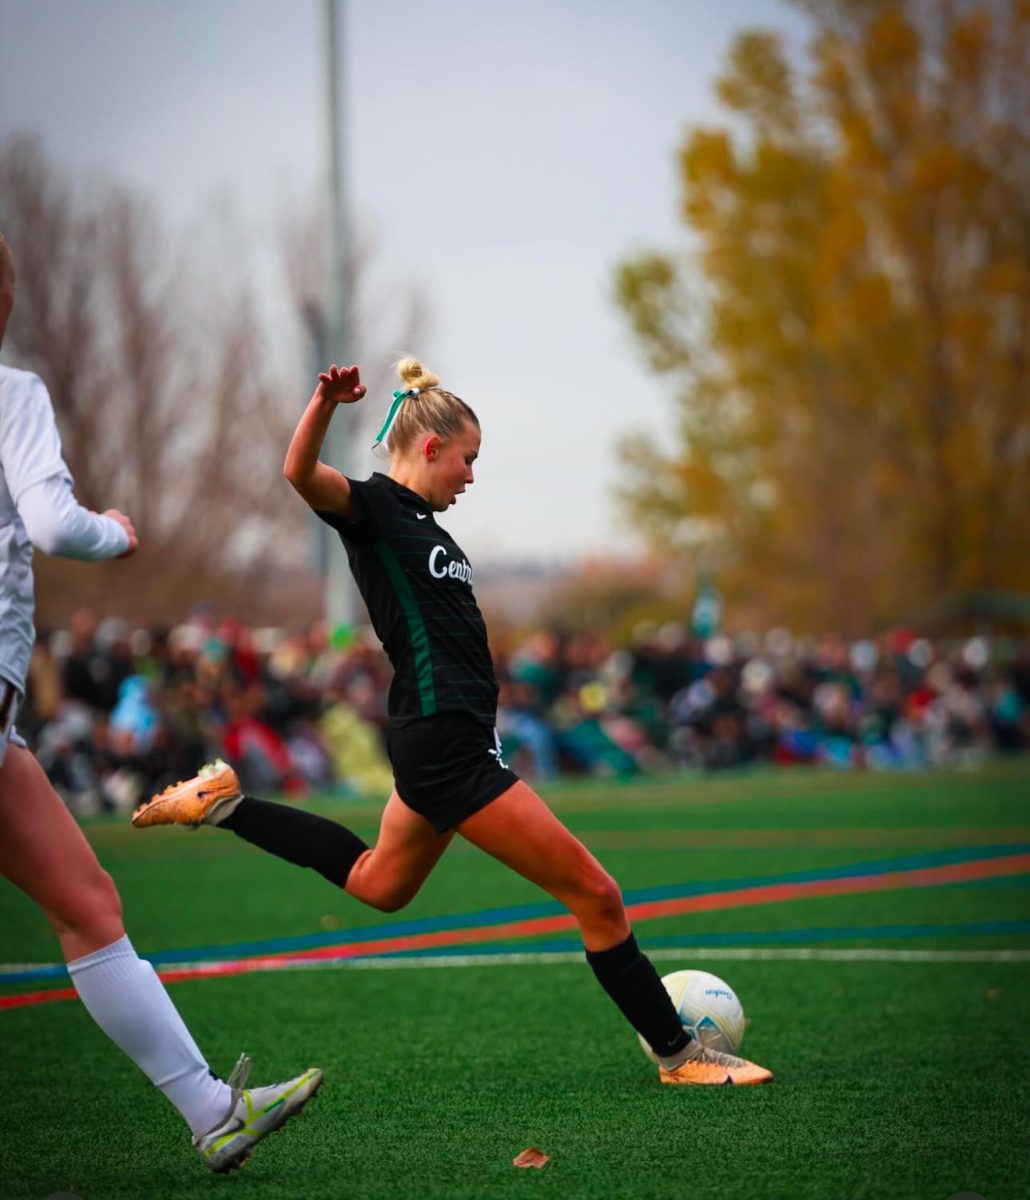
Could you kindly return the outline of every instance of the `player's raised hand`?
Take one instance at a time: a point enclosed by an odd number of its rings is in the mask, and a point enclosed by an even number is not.
[[[123,558],[128,557],[134,553],[138,547],[138,538],[131,520],[126,515],[115,509],[108,509],[102,515],[116,521],[125,531],[128,537],[129,543],[128,549],[116,557]]]
[[[319,374],[319,388],[324,398],[334,403],[350,404],[359,400],[365,395],[367,388],[360,382],[359,369],[355,364],[348,368],[340,368],[333,364],[328,371]]]

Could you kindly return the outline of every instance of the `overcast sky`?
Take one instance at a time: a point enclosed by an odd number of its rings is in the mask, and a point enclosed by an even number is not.
[[[423,345],[394,349],[414,351],[478,411],[485,435],[476,484],[444,520],[475,564],[533,557],[558,561],[640,545],[613,506],[616,438],[633,429],[661,430],[671,411],[668,392],[647,370],[611,299],[611,278],[618,260],[643,249],[684,247],[686,238],[677,216],[676,150],[689,126],[723,120],[711,89],[734,33],[749,25],[778,29],[794,42],[804,36],[803,20],[782,0],[433,0],[349,0],[345,22],[348,171],[351,207],[377,240],[384,269],[402,286],[410,280],[428,297],[430,322]],[[187,229],[229,196],[257,244],[272,238],[284,197],[312,195],[324,172],[322,2],[310,0],[0,0],[0,140],[13,131],[38,131],[49,154],[75,175],[98,172],[130,184],[152,198],[173,229]],[[311,388],[303,376],[297,382],[298,414]],[[386,395],[369,397],[385,413]]]

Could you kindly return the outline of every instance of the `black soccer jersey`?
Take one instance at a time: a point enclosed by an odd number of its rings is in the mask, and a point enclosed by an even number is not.
[[[374,627],[395,670],[388,699],[391,724],[400,725],[441,712],[467,712],[491,727],[495,724],[498,686],[489,651],[486,627],[472,591],[473,570],[452,537],[438,525],[427,500],[378,471],[367,481],[349,480],[353,509],[351,520],[326,511],[316,514],[338,531],[347,550],[350,566]]]

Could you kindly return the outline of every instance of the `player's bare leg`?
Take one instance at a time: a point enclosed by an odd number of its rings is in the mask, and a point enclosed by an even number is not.
[[[54,791],[41,766],[26,748],[9,744],[0,772],[0,872],[34,900],[43,910],[54,929],[66,960],[74,960],[108,945],[124,935],[120,897],[110,876],[103,870],[85,836],[58,795]]]
[[[370,847],[338,823],[297,808],[243,796],[237,776],[228,764],[216,762],[192,779],[169,788],[135,810],[133,824],[140,827],[171,823],[197,829],[202,824],[220,825],[285,860],[319,871],[327,879],[370,907],[390,913],[401,908],[413,898],[453,838],[453,833],[438,834],[429,822],[406,805],[393,791],[383,811],[377,844]]]
[[[521,780],[495,800],[460,823],[457,828],[461,836],[540,887],[564,904],[578,921],[586,950],[604,951],[624,941],[631,933],[618,885],[585,846],[560,821],[534,790]]]
[[[398,910],[412,900],[454,837],[453,831],[438,833],[426,819],[407,806],[394,790],[383,812],[377,844],[363,853],[352,867],[345,886],[348,893],[372,907],[389,912]]]
[[[0,872],[40,905],[55,930],[75,987],[94,1021],[140,1068],[180,1112],[193,1131],[195,1145],[207,1167],[220,1172],[244,1162],[256,1144],[302,1107],[322,1083],[322,1073],[315,1068],[283,1083],[255,1089],[227,1084],[213,1074],[150,964],[139,958],[125,934],[120,900],[113,880],[101,867],[89,843],[30,751],[8,744],[0,774]]]
[[[744,1059],[708,1050],[697,1041],[688,1041],[670,999],[651,963],[637,948],[617,884],[590,853],[527,784],[520,780],[501,796],[457,826],[461,835],[559,899],[578,920],[589,961],[598,979],[625,1016],[650,1045],[661,1045],[658,1056],[662,1084],[753,1084],[771,1081],[772,1073]],[[655,1041],[645,1030],[652,1029]]]

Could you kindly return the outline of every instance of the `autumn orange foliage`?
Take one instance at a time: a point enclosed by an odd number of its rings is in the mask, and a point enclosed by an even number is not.
[[[923,4],[899,0],[820,0],[807,5],[815,32],[802,63],[792,62],[777,36],[757,31],[738,35],[717,88],[733,125],[689,131],[679,156],[683,214],[696,255],[650,254],[621,265],[616,294],[655,370],[666,374],[675,388],[677,413],[663,442],[639,435],[622,445],[624,508],[653,544],[714,568],[728,600],[758,601],[769,620],[856,632],[917,616],[935,603],[974,591],[1030,592],[1027,516],[1030,503],[1030,6],[1025,0]]]

